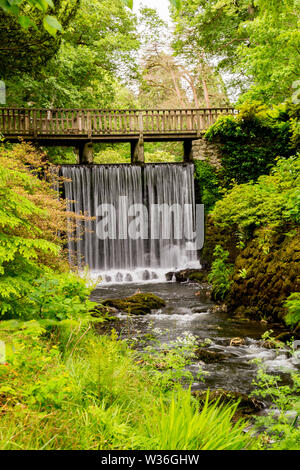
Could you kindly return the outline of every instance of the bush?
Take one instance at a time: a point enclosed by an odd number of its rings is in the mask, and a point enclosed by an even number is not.
[[[203,407],[199,410],[199,406],[195,400],[191,397],[190,391],[179,391],[172,395],[170,403],[166,404],[162,399],[159,405],[151,410],[151,414],[146,415],[146,430],[149,443],[147,448],[161,450],[240,450],[249,447],[250,441],[242,432],[243,424],[240,420],[233,425],[232,419],[236,411],[236,405],[220,407],[217,403],[213,404],[209,404],[209,393]]]
[[[275,163],[275,158],[280,156],[286,158],[294,153],[290,144],[290,135],[291,127],[290,118],[286,108],[281,106],[276,108],[272,111],[265,106],[257,102],[251,103],[247,102],[240,107],[238,116],[226,116],[219,118],[215,124],[206,132],[205,137],[211,141],[218,141],[221,145],[223,176],[227,186],[233,180],[239,183],[243,183],[255,180],[262,174],[267,174]]]
[[[209,213],[213,208],[216,202],[221,196],[219,179],[216,170],[209,163],[197,160],[194,162],[195,172],[194,176],[195,178],[195,185],[197,202],[204,204],[206,213]]]
[[[299,393],[300,395],[300,380],[298,371],[289,371],[285,370],[286,374],[290,374],[289,384],[284,384],[279,376],[268,374],[266,370],[267,366],[256,360],[259,365],[256,379],[253,384],[256,388],[251,395],[266,398],[272,401],[269,412],[266,416],[254,416],[254,422],[256,431],[262,433],[262,441],[263,448],[267,448],[273,450],[300,450],[300,430],[299,426],[300,406]],[[299,357],[297,353],[293,352],[295,360],[299,361]]]
[[[299,188],[300,180],[300,154],[286,159],[279,159],[269,175],[264,175],[259,177],[256,183],[248,183],[234,186],[225,196],[223,199],[217,202],[213,211],[212,216],[215,224],[223,228],[237,227],[240,233],[247,238],[251,237],[255,229],[262,226],[267,226],[276,229],[288,223],[298,223],[300,215],[300,192]]]
[[[20,315],[19,309],[22,303],[26,303],[27,295],[31,292],[34,281],[55,270],[61,272],[67,269],[67,263],[61,248],[68,233],[72,231],[74,221],[78,216],[66,210],[66,201],[57,198],[57,190],[53,188],[59,185],[60,181],[57,177],[56,173],[50,165],[43,162],[45,156],[28,144],[23,143],[12,146],[0,146],[0,156],[1,160],[0,173],[0,195],[1,199],[0,208],[0,314]]]
[[[175,155],[167,151],[163,150],[155,150],[152,152],[145,152],[145,163],[165,163],[170,162],[170,163],[183,161],[182,160],[182,158]]]
[[[95,154],[93,159],[93,163],[98,164],[115,164],[119,163],[121,164],[126,163],[130,163],[130,155],[125,155],[112,148],[109,148],[101,150]]]
[[[94,306],[94,303],[88,300],[90,294],[93,287],[87,287],[86,280],[72,273],[65,273],[61,275],[51,275],[34,281],[33,285],[33,289],[28,296],[28,314],[31,318],[63,320],[69,318],[77,318],[84,314]]]
[[[229,265],[227,261],[229,256],[229,252],[224,250],[220,245],[216,245],[214,252],[214,262],[213,260],[211,271],[208,276],[208,281],[212,284],[213,288],[212,293],[212,298],[216,300],[223,300],[229,291],[231,284],[231,277],[233,270],[232,265]]]
[[[295,292],[290,295],[285,302],[284,305],[288,310],[288,312],[286,316],[285,317],[285,321],[287,325],[294,326],[300,323],[300,294],[299,292]]]

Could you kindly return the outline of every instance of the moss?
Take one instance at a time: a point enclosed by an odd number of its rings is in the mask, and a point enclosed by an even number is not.
[[[210,351],[204,348],[198,348],[195,352],[197,359],[207,364],[219,362],[225,360],[228,356],[222,353],[217,352],[213,351]]]
[[[289,230],[284,230],[285,236],[280,233],[273,235],[273,239],[269,243],[269,250],[263,250],[260,245],[261,239],[258,231],[256,237],[250,241],[246,248],[240,252],[236,259],[232,285],[227,300],[228,309],[233,315],[246,316],[258,320],[264,319],[268,321],[276,322],[279,321],[284,322],[284,317],[286,313],[283,303],[288,296],[293,292],[299,291],[299,270],[297,261],[299,257],[300,233],[299,231],[292,237],[285,233]],[[240,275],[240,270],[244,270],[247,274],[245,278]]]
[[[120,311],[121,311],[136,315],[142,315],[150,313],[152,309],[157,309],[165,306],[165,301],[159,297],[151,293],[138,293],[128,297],[121,299],[106,299],[102,301],[102,305],[112,307]]]
[[[208,217],[206,221],[205,234],[205,241],[204,246],[201,252],[201,262],[204,269],[210,269],[213,259],[213,253],[216,245],[221,245],[223,249],[229,252],[228,264],[233,264],[237,257],[239,252],[237,246],[239,240],[237,236],[237,231],[234,227],[232,230],[224,229],[215,226],[211,217]]]
[[[208,273],[206,270],[193,269],[189,268],[190,269],[185,269],[178,271],[167,273],[167,277],[168,276],[170,280],[174,275],[177,282],[196,281],[194,282],[202,283],[206,282]]]
[[[195,272],[190,274],[189,276],[189,280],[194,281],[200,283],[207,282],[207,278],[208,272],[206,271],[197,271]]]

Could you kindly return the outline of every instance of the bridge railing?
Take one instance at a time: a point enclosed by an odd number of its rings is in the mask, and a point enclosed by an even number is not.
[[[235,108],[228,107],[226,108],[174,109],[164,110],[160,109],[148,110],[111,110],[89,109],[39,109],[17,108],[0,108],[0,132],[5,135],[35,136],[44,135],[50,136],[95,135],[104,135],[108,134],[117,135],[156,134],[179,134],[205,130],[216,121],[220,115],[235,114]]]

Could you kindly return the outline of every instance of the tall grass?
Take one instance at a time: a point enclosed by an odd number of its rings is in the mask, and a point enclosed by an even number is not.
[[[156,374],[138,364],[136,354],[123,342],[114,337],[98,336],[91,330],[84,332],[78,329],[70,336],[72,341],[66,340],[59,344],[60,350],[46,338],[14,333],[15,352],[8,367],[0,369],[0,449],[175,449],[243,449],[249,447],[249,436],[243,432],[244,423],[232,423],[235,406],[222,407],[209,404],[207,400],[201,410],[189,392],[178,385],[173,391],[166,391],[160,385]]]
[[[147,415],[144,423],[150,449],[177,450],[239,450],[244,449],[250,446],[249,436],[246,435],[243,430],[246,425],[241,421],[237,422],[233,424],[232,420],[236,410],[236,405],[219,406],[218,403],[209,404],[209,394],[207,394],[206,400],[202,408],[199,411],[199,406],[192,396],[189,390],[184,390],[180,389],[173,393],[170,402],[168,403],[161,399],[159,405],[152,410],[152,413]]]

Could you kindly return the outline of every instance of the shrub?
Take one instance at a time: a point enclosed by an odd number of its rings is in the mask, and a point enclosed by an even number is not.
[[[262,433],[262,444],[264,448],[268,448],[272,450],[300,450],[300,429],[299,427],[300,405],[299,395],[300,391],[300,380],[298,371],[289,371],[285,370],[286,374],[290,374],[289,384],[284,384],[279,376],[268,374],[266,370],[267,366],[257,359],[258,367],[259,365],[256,379],[253,384],[256,388],[251,395],[266,398],[272,401],[269,412],[266,416],[254,416],[256,431]],[[299,361],[299,357],[294,351],[295,360]]]
[[[210,212],[213,208],[217,200],[221,198],[220,188],[220,184],[218,176],[214,167],[212,167],[209,163],[197,160],[194,162],[195,172],[195,181],[197,202],[204,204],[206,213]]]
[[[300,211],[300,192],[299,188],[300,178],[300,154],[286,159],[278,159],[276,166],[273,168],[270,175],[264,175],[259,177],[256,183],[247,183],[235,186],[227,193],[223,199],[217,202],[212,214],[215,225],[225,228],[236,226],[240,233],[250,238],[256,228],[267,225],[275,229],[288,223],[298,223]]]
[[[43,162],[44,155],[40,153],[29,144],[22,143],[11,147],[0,146],[0,153],[1,162],[0,171],[0,313],[18,314],[18,308],[24,299],[31,290],[33,281],[54,270],[61,271],[66,270],[67,264],[61,249],[68,231],[72,231],[72,222],[78,216],[66,210],[66,201],[57,198],[57,191],[54,186],[60,185],[52,166]]]
[[[226,116],[219,118],[215,124],[206,132],[205,137],[211,141],[218,141],[221,145],[223,175],[227,186],[234,180],[239,183],[243,183],[255,180],[262,174],[267,174],[275,163],[275,158],[279,156],[287,158],[294,153],[290,144],[290,124],[289,115],[285,107],[278,107],[273,110],[269,110],[266,106],[256,102],[251,103],[247,102],[240,107],[240,113],[236,116]]]
[[[285,321],[288,325],[293,326],[297,325],[300,321],[300,294],[299,292],[295,292],[290,295],[286,300],[284,304],[284,306],[288,309],[288,313],[285,317]]]
[[[230,288],[231,284],[231,277],[233,270],[232,265],[229,265],[227,261],[229,256],[229,252],[224,250],[220,245],[216,245],[214,252],[214,262],[213,260],[211,271],[208,276],[208,281],[212,284],[213,288],[212,293],[212,297],[216,300],[223,300],[228,292]]]

